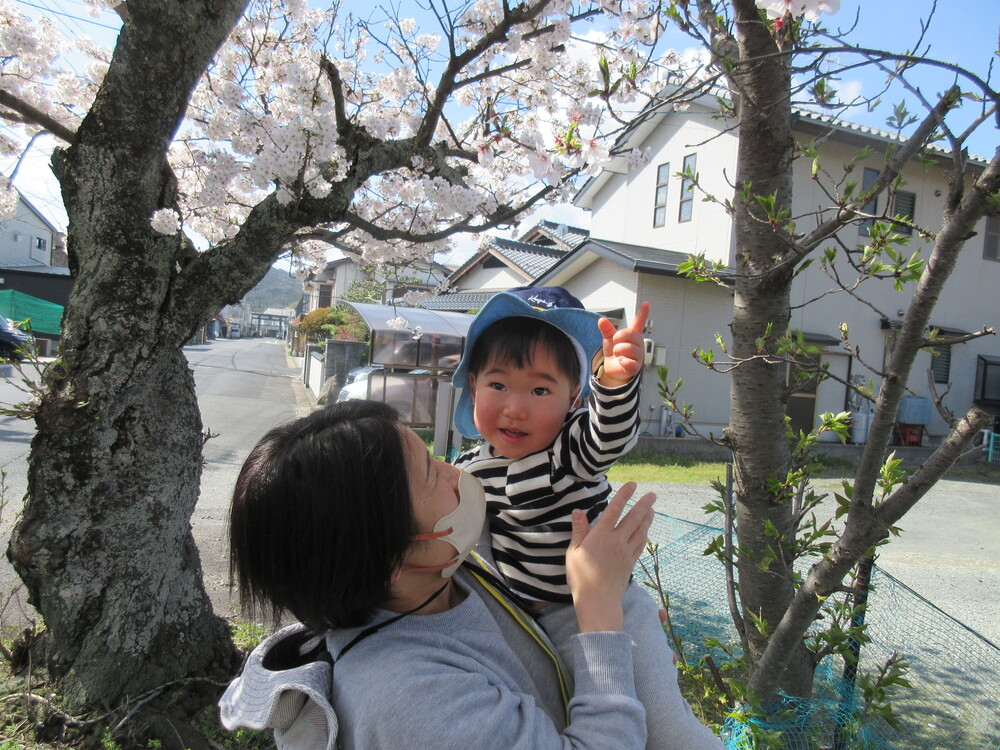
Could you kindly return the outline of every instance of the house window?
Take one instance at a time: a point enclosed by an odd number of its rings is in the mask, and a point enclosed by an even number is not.
[[[879,170],[869,168],[865,168],[863,173],[862,192],[865,193],[873,187],[877,181],[880,174]],[[862,211],[869,214],[876,214],[878,209],[878,203],[877,196],[862,207]],[[859,227],[859,234],[865,236],[869,235],[870,229],[874,222],[873,218],[862,222]]]
[[[694,181],[693,176],[696,172],[696,154],[691,154],[684,157],[682,170],[685,175],[691,175],[682,178],[678,220],[680,222],[690,221],[692,217],[694,197]]]
[[[322,308],[331,306],[333,288],[332,284],[321,283],[319,287],[318,305],[316,306]]]
[[[931,347],[933,354],[931,360],[931,368],[935,383],[948,383],[950,375],[951,345]]]
[[[983,258],[996,261],[1000,261],[1000,215],[987,216],[985,232],[984,251]]]
[[[40,237],[36,239],[36,248],[40,250],[45,250],[47,247],[47,243],[46,239]]]
[[[896,192],[893,203],[893,215],[909,220],[911,223],[915,216],[915,207],[916,195],[912,192],[900,190]],[[898,234],[908,236],[912,235],[912,227],[899,224],[893,224],[893,231]]]
[[[654,219],[653,223],[654,227],[663,227],[665,223],[669,176],[669,163],[658,165],[654,209]]]
[[[975,392],[974,400],[978,403],[1000,404],[1000,358],[983,355],[979,355],[977,361]]]

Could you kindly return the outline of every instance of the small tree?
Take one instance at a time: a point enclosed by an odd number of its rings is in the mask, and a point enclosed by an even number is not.
[[[304,336],[308,342],[315,343],[327,338],[327,332],[324,328],[329,321],[331,311],[331,307],[321,307],[313,310],[304,315],[302,320],[296,327],[300,335]]]
[[[323,327],[327,334],[328,338],[345,341],[367,341],[369,330],[363,319],[349,307],[342,305],[338,305],[330,310],[327,323]]]
[[[739,605],[732,609],[749,660],[751,692],[768,704],[780,689],[797,696],[810,696],[815,665],[824,655],[844,647],[847,638],[806,638],[817,617],[838,628],[834,607],[846,576],[950,467],[988,420],[977,407],[953,421],[950,436],[909,476],[886,457],[895,419],[917,353],[923,348],[994,334],[993,328],[951,341],[926,332],[935,303],[977,221],[1000,210],[1000,156],[996,155],[973,179],[966,179],[969,160],[964,146],[970,133],[997,115],[1000,97],[985,77],[912,53],[865,49],[850,43],[819,24],[820,12],[840,5],[819,0],[790,3],[779,0],[671,2],[666,16],[705,46],[708,63],[684,92],[719,91],[722,113],[734,119],[740,135],[734,196],[723,201],[735,224],[734,310],[729,341],[719,338],[725,356],[704,352],[700,357],[714,369],[728,371],[731,378],[730,422],[720,442],[734,452],[736,508],[726,508],[737,532],[733,552],[716,549],[737,569]],[[809,486],[804,456],[814,437],[786,435],[786,400],[796,386],[786,387],[786,371],[791,364],[801,375],[799,385],[829,375],[813,361],[808,345],[788,332],[792,282],[817,256],[840,291],[853,296],[859,279],[915,286],[887,366],[873,372],[881,384],[876,393],[860,383],[846,384],[874,405],[874,415],[856,474],[841,496],[842,530],[811,516],[819,497]],[[889,126],[906,136],[888,154],[875,184],[863,188],[850,178],[851,163],[839,175],[809,147],[799,150],[791,134],[792,108],[797,101],[834,109],[852,102],[840,102],[833,84],[839,73],[859,64],[879,67],[924,112],[913,118],[902,103],[894,109]],[[876,215],[865,208],[877,197],[899,189],[901,168],[934,143],[949,149],[953,175],[941,227],[935,231],[915,225],[910,217]],[[813,175],[828,200],[813,217],[791,216],[793,159],[813,159]],[[913,70],[923,65],[952,70],[958,83],[933,100],[908,81]],[[897,226],[906,226],[931,242],[926,256],[905,254]],[[868,241],[857,248],[836,239],[839,229],[864,221],[872,222]],[[967,128],[951,125],[955,109],[965,100],[980,108]],[[719,268],[694,257],[690,266],[692,276],[710,279]],[[847,415],[827,415],[821,428],[846,433]],[[841,328],[846,348],[863,364],[845,326]],[[664,382],[664,396],[676,405],[675,388]],[[800,577],[795,563],[810,559],[812,566]]]

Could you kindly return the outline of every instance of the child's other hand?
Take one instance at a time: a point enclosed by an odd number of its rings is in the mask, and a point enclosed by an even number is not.
[[[598,379],[603,387],[619,387],[629,382],[640,373],[644,362],[643,332],[649,313],[649,302],[643,302],[631,325],[616,331],[613,323],[606,318],[602,318],[597,322],[603,336],[603,370]]]

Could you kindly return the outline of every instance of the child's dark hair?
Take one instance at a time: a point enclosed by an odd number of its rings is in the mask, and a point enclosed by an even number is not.
[[[416,528],[408,485],[402,430],[396,410],[380,402],[350,401],[327,407],[269,431],[257,444],[244,463],[235,486],[230,513],[230,585],[238,585],[242,605],[249,614],[269,613],[276,622],[286,611],[315,631],[364,625],[389,598],[392,574],[401,564]]]
[[[532,355],[536,346],[541,346],[552,355],[562,373],[572,385],[580,381],[580,363],[577,352],[569,336],[554,326],[536,319],[524,317],[509,317],[497,321],[486,328],[476,340],[469,358],[469,374],[478,376],[492,361],[523,368],[531,364]]]

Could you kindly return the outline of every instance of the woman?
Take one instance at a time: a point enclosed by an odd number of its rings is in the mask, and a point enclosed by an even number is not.
[[[577,512],[566,565],[577,625],[560,646],[571,656],[575,687],[570,687],[556,650],[529,619],[502,595],[502,586],[481,563],[459,566],[483,532],[485,505],[479,481],[430,456],[420,438],[399,424],[395,411],[379,402],[353,401],[331,406],[269,432],[251,452],[236,483],[230,518],[231,570],[244,604],[252,611],[292,615],[304,624],[284,629],[257,648],[220,703],[225,726],[273,727],[280,748],[393,748],[608,748],[641,750],[646,742],[645,712],[634,691],[631,641],[622,630],[622,596],[652,519],[652,494],[622,514],[635,485],[626,485],[592,526]],[[554,630],[567,632],[566,623],[552,623]]]

